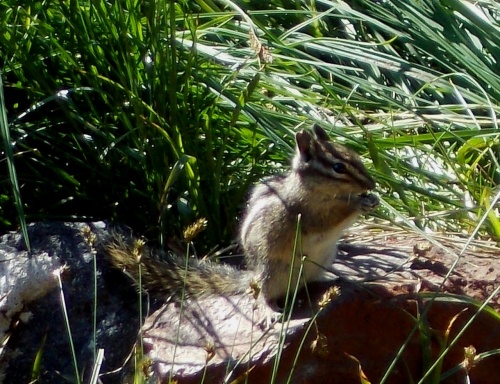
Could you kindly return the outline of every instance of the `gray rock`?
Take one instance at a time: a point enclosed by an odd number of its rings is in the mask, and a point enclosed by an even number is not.
[[[103,258],[98,257],[91,240],[104,237],[107,229],[104,223],[51,223],[30,224],[29,235],[32,250],[31,257],[27,253],[21,233],[12,233],[2,237],[0,247],[0,332],[9,340],[0,351],[0,376],[4,383],[27,383],[34,378],[33,368],[37,353],[41,358],[39,377],[45,383],[60,383],[75,382],[75,371],[67,329],[64,318],[57,273],[61,271],[62,287],[81,380],[89,375],[93,367],[95,350],[104,348],[105,358],[100,372],[112,371],[122,366],[132,350],[139,331],[139,308],[137,294],[127,278],[120,272],[109,267]],[[120,382],[119,373],[103,377],[103,382],[110,383]]]

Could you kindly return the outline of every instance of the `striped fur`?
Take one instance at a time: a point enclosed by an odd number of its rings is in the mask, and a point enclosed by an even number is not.
[[[373,189],[376,186],[373,180],[366,170],[358,155],[351,150],[339,144],[332,142],[324,130],[316,124],[314,127],[314,136],[306,131],[302,131],[296,134],[297,146],[297,152],[293,161],[293,170],[301,173],[310,172],[341,182],[357,184],[361,188],[367,190]],[[335,166],[341,165],[342,172],[335,171]]]

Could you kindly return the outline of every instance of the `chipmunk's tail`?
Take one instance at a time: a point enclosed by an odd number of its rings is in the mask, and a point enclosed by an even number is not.
[[[154,251],[147,247],[144,241],[114,231],[100,246],[113,266],[122,270],[133,279],[136,285],[140,285],[151,295],[177,299],[184,295],[184,297],[201,297],[209,295],[229,295],[243,293],[251,287],[252,277],[251,273],[239,270],[228,265],[218,264],[193,258],[188,259],[160,251]]]

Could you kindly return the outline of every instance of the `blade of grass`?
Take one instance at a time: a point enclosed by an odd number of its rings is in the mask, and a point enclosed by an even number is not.
[[[7,113],[5,103],[3,87],[2,73],[0,73],[0,129],[2,136],[4,147],[5,156],[7,163],[8,171],[18,217],[19,222],[28,254],[31,254],[31,249],[27,226],[18,180],[14,163],[14,156],[12,148],[9,126],[7,119]]]

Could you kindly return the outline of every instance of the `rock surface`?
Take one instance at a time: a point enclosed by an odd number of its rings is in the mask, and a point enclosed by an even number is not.
[[[333,270],[343,277],[328,283],[313,284],[298,294],[291,317],[266,330],[257,322],[263,315],[250,294],[231,297],[211,297],[200,300],[190,299],[181,304],[156,302],[143,295],[141,302],[128,277],[110,267],[94,245],[107,233],[104,223],[39,223],[30,226],[31,258],[27,256],[21,236],[17,233],[5,235],[0,244],[0,330],[5,334],[0,356],[0,376],[5,383],[27,383],[35,377],[50,383],[74,382],[76,376],[63,314],[57,273],[62,272],[62,285],[80,377],[87,383],[93,367],[95,349],[104,348],[104,361],[100,370],[102,383],[130,382],[133,368],[134,345],[140,333],[145,355],[136,371],[143,371],[159,382],[200,383],[245,382],[253,383],[286,382],[359,383],[363,374],[369,382],[378,383],[388,370],[387,383],[418,382],[447,346],[451,346],[435,371],[447,383],[463,382],[466,374],[473,383],[500,383],[500,354],[490,352],[500,349],[500,294],[500,250],[489,243],[476,242],[457,259],[464,241],[460,237],[425,239],[387,227],[357,228],[356,235],[346,236]],[[475,347],[476,353],[466,364],[464,348]],[[41,363],[39,369],[32,369],[38,353]],[[479,306],[487,301],[489,305],[479,312]]]
[[[94,340],[98,348],[105,348],[105,359],[101,372],[120,368],[135,343],[140,322],[137,294],[123,274],[109,268],[101,257],[96,257],[96,251],[89,240],[92,234],[100,236],[100,230],[91,230],[87,223],[39,223],[28,226],[32,253],[29,257],[20,233],[14,233],[3,236],[0,245],[0,311],[5,321],[10,322],[10,328],[4,336],[8,341],[0,351],[0,377],[4,383],[28,383],[37,376],[45,383],[60,383],[75,382],[75,371],[61,303],[61,293],[55,273],[64,265],[62,273],[62,287],[81,379],[87,378],[90,373],[94,358]],[[10,305],[10,296],[15,290],[22,299],[14,306]],[[33,366],[38,353],[41,359],[41,365],[38,374]],[[94,286],[97,293],[97,311],[94,310]],[[97,331],[94,332],[94,311]],[[115,373],[115,380],[110,382],[119,382]],[[96,276],[97,285],[93,284]]]

